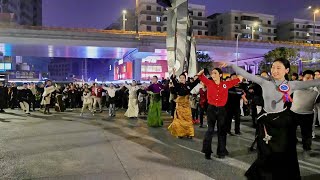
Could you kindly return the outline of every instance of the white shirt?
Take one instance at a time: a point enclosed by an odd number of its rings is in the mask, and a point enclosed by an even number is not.
[[[115,97],[115,94],[117,90],[116,88],[105,87],[101,87],[108,92],[109,97],[111,97],[111,98]]]

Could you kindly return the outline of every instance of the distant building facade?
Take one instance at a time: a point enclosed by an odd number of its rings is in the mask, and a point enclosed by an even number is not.
[[[265,40],[270,40],[272,41],[277,39],[276,36],[277,31],[276,28],[275,19],[274,15],[270,15],[266,14],[245,12],[241,11],[231,10],[230,12],[224,13],[217,13],[212,15],[208,17],[209,33],[207,33],[211,36],[219,36],[234,39],[238,37],[238,33],[240,38],[252,39],[252,28],[254,28],[254,39]]]
[[[41,26],[42,24],[42,0],[0,0],[0,12],[3,13],[12,13],[14,14],[14,18],[17,24],[24,25],[37,26]]]

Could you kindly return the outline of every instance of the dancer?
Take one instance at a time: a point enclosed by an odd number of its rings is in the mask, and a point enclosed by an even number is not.
[[[131,85],[125,84],[124,85],[129,91],[128,109],[124,115],[127,117],[132,118],[137,118],[138,116],[139,111],[138,104],[137,96],[137,92],[139,88],[139,86],[137,86],[137,84],[135,80],[133,80]]]
[[[147,122],[148,126],[153,127],[159,127],[163,126],[163,122],[161,118],[161,93],[163,89],[163,86],[159,83],[158,82],[158,78],[157,76],[153,76],[152,79],[152,83],[147,89],[148,94],[150,94],[150,102],[148,114],[147,118]]]
[[[179,77],[179,82],[177,82],[175,73],[175,69],[173,69],[173,73],[171,77],[171,79],[174,85],[174,89],[177,93],[178,96],[176,100],[176,108],[173,121],[168,128],[172,135],[180,138],[185,137],[189,138],[191,140],[194,135],[194,131],[192,118],[191,109],[189,98],[190,91],[199,83],[199,80],[197,79],[191,83],[186,83],[186,75],[182,73]]]
[[[101,87],[105,90],[106,90],[109,97],[109,116],[111,117],[115,117],[115,96],[116,92],[118,89],[113,86],[115,85],[111,83],[109,86],[110,87]]]
[[[90,90],[86,87],[85,88],[83,92],[83,103],[80,116],[84,116],[83,115],[84,110],[88,108],[88,109],[92,114],[94,117],[94,113],[92,109],[92,99],[93,101]]]
[[[287,108],[284,108],[285,103],[291,100],[290,95],[293,91],[320,85],[320,81],[315,80],[302,82],[298,81],[288,81],[287,76],[290,70],[290,63],[288,60],[280,58],[275,60],[272,64],[270,80],[250,74],[241,68],[231,64],[232,69],[237,73],[246,78],[260,85],[263,89],[264,107],[262,111],[262,115],[259,116],[257,120],[257,135],[258,157],[245,174],[248,179],[301,179],[296,148],[296,124],[292,119],[290,112]],[[225,67],[226,63],[222,66]]]
[[[51,80],[47,80],[46,85],[44,88],[44,91],[42,95],[43,99],[42,97],[42,102],[41,104],[45,107],[44,114],[51,114],[49,108],[50,108],[51,100],[51,94],[55,91],[55,87],[53,85],[52,87],[52,82]]]
[[[102,94],[102,88],[97,83],[93,83],[92,90],[91,94],[93,98],[93,111],[96,112],[97,103],[99,107],[99,111],[101,114],[102,110],[102,106],[101,102]]]
[[[200,112],[199,117],[200,115],[200,123],[199,127],[201,128],[205,127],[203,125],[203,117],[205,112],[206,114],[208,105],[207,93],[207,89],[205,85],[204,85],[202,81],[201,84],[202,86],[199,90],[200,98],[199,102]]]
[[[32,95],[33,95],[31,90],[29,88],[28,90],[28,85],[29,84],[25,83],[24,82],[23,87],[17,87],[18,91],[18,98],[21,109],[26,113],[24,114],[30,115],[30,106]]]
[[[292,105],[290,110],[292,111],[293,120],[300,126],[302,139],[303,149],[306,152],[311,150],[312,138],[312,130],[314,114],[314,108],[316,100],[319,95],[319,90],[315,87],[311,87],[311,88],[303,90],[296,90],[293,94],[293,100]],[[313,76],[314,72],[311,70],[307,70],[303,72],[303,81],[308,81],[313,80]]]
[[[216,121],[217,121],[218,135],[218,144],[217,148],[216,157],[223,158],[230,153],[226,149],[227,129],[226,118],[226,111],[225,106],[227,102],[228,96],[228,90],[243,80],[238,78],[233,80],[227,81],[222,81],[223,71],[219,68],[214,68],[211,73],[212,80],[207,79],[203,74],[205,70],[201,70],[198,74],[199,78],[204,84],[207,87],[208,105],[207,113],[208,129],[205,135],[203,142],[202,152],[205,153],[205,159],[211,159],[212,148],[211,147],[212,142],[212,138]]]

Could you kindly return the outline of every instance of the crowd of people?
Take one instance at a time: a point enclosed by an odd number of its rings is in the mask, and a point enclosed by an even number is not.
[[[202,151],[207,159],[211,159],[213,134],[216,126],[218,142],[216,153],[216,158],[223,158],[229,155],[227,148],[227,135],[241,135],[240,123],[242,116],[252,115],[252,125],[256,130],[255,141],[253,145],[257,144],[258,157],[246,173],[247,179],[264,179],[268,178],[275,179],[282,177],[286,179],[300,179],[300,173],[298,163],[296,147],[297,141],[296,130],[300,125],[303,148],[306,152],[311,150],[312,138],[315,137],[314,128],[319,125],[320,114],[319,92],[320,84],[320,70],[314,71],[308,70],[304,71],[301,77],[294,73],[289,81],[290,64],[288,60],[282,59],[277,59],[272,64],[271,72],[264,72],[254,75],[235,65],[222,64],[220,68],[214,68],[208,75],[203,69],[195,77],[188,77],[186,73],[177,76],[174,69],[171,77],[160,81],[155,75],[149,84],[142,84],[134,80],[130,83],[101,85],[96,83],[90,84],[54,84],[49,80],[44,84],[37,85],[33,83],[17,86],[13,83],[7,86],[0,82],[0,111],[4,113],[5,108],[20,108],[27,114],[39,107],[45,114],[50,114],[50,110],[53,106],[57,112],[64,112],[68,107],[71,111],[77,108],[81,108],[81,117],[86,111],[90,114],[101,113],[104,106],[108,107],[108,113],[110,117],[116,116],[117,109],[127,109],[124,115],[130,118],[136,118],[142,115],[147,117],[147,124],[151,127],[163,127],[163,121],[161,115],[163,110],[171,115],[172,121],[168,128],[169,132],[175,137],[192,139],[194,135],[194,125],[198,123],[200,128],[208,128],[203,141]],[[223,78],[222,68],[230,65],[235,73]],[[234,120],[234,134],[231,125]],[[207,125],[203,124],[206,116]]]

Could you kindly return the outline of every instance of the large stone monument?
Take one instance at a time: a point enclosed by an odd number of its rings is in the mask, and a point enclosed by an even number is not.
[[[197,70],[196,64],[196,55],[195,42],[193,36],[189,14],[188,5],[188,0],[156,0],[159,4],[167,8],[167,37],[166,42],[168,63],[169,69],[169,74],[171,74],[174,66],[178,75],[183,72],[187,71],[190,77],[191,76],[195,75]]]

